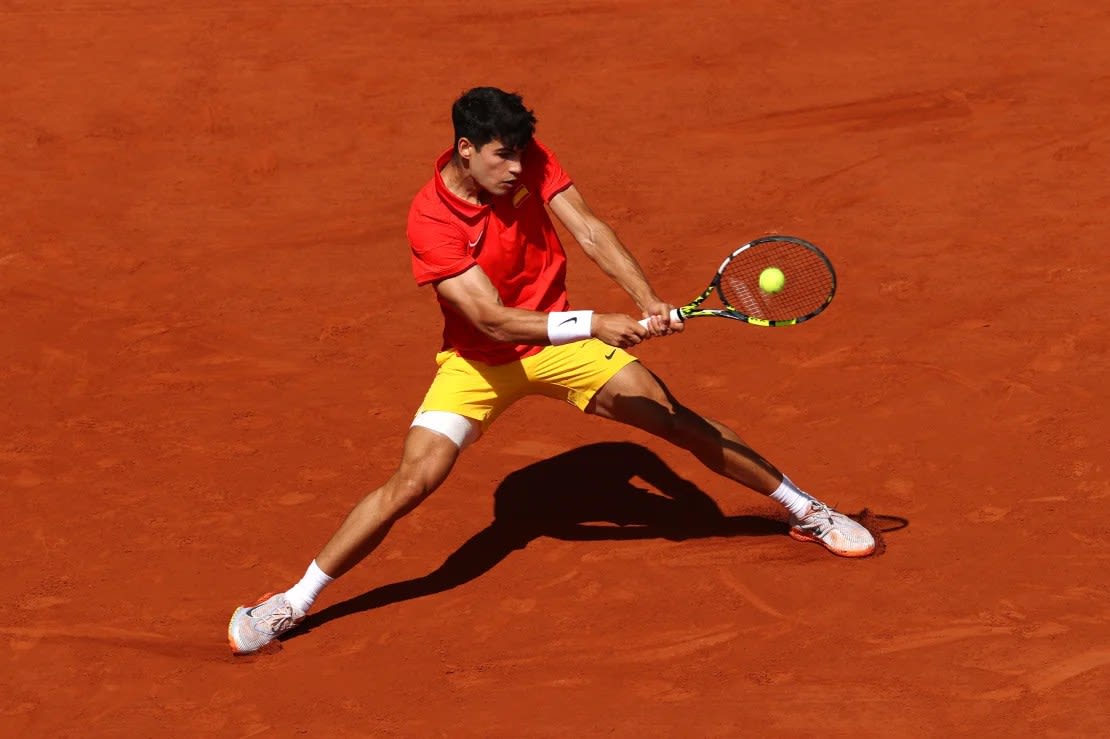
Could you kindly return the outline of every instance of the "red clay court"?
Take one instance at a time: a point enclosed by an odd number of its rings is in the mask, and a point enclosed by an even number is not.
[[[0,559],[4,564],[0,626],[0,733],[12,736],[741,736],[1101,735],[1110,731],[1110,563],[1107,464],[1110,260],[1110,13],[1096,3],[1058,2],[524,2],[512,4],[45,2],[0,2],[0,381]],[[519,403],[465,456],[446,485],[396,528],[381,550],[325,593],[305,628],[274,653],[234,660],[223,637],[235,605],[295,581],[352,504],[392,472],[407,425],[433,373],[441,320],[430,291],[413,286],[404,226],[408,203],[450,141],[449,102],[477,83],[520,91],[581,191],[638,256],[660,293],[676,303],[693,296],[731,247],[767,232],[797,234],[821,245],[837,265],[841,291],[824,316],[796,329],[761,329],[707,319],[636,351],[683,401],[730,424],[807,489],[850,513],[869,509],[887,545],[882,555],[851,562],[789,539],[779,507],[704,471],[694,459],[655,440],[540,398]],[[569,242],[572,299],[580,307],[628,311],[632,304]]]

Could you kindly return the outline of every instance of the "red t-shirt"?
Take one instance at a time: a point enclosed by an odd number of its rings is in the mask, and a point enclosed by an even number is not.
[[[568,310],[569,306],[565,284],[566,256],[544,204],[573,183],[552,152],[535,139],[524,149],[521,172],[516,187],[506,195],[493,196],[484,204],[469,203],[447,190],[440,173],[454,152],[451,148],[436,159],[433,179],[416,194],[409,213],[407,230],[412,252],[412,269],[418,285],[430,284],[460,274],[478,264],[488,276],[506,306],[546,312]],[[444,316],[443,349],[454,348],[462,357],[490,364],[503,364],[538,352],[544,347],[496,342],[484,335],[445,301],[438,299]]]

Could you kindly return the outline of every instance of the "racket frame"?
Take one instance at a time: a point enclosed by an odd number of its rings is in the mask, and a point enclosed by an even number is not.
[[[776,327],[796,325],[811,319],[827,308],[835,295],[837,288],[837,277],[831,261],[816,245],[798,237],[777,234],[773,234],[754,239],[736,249],[723,260],[716,273],[708,286],[697,298],[672,312],[672,321],[676,318],[683,321],[697,317],[713,316],[742,321],[754,326],[767,327]],[[726,298],[720,284],[724,272],[729,263],[740,254],[762,244],[773,242],[785,242],[792,243],[810,250],[822,261],[828,270],[831,281],[829,293],[824,302],[814,310],[803,316],[781,320],[769,320],[748,315],[732,306]],[[724,309],[700,308],[701,304],[715,291],[724,306]]]

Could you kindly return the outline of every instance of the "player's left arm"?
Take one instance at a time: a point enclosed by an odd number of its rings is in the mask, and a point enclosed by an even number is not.
[[[554,196],[549,203],[552,211],[580,245],[587,255],[636,302],[645,317],[652,317],[652,323],[649,327],[653,334],[663,334],[682,330],[683,326],[679,323],[671,324],[669,317],[674,306],[660,299],[650,284],[637,260],[622,243],[612,228],[594,214],[577,188],[571,185]]]

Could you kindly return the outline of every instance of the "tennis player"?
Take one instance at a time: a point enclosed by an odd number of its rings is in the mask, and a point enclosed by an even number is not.
[[[506,408],[525,395],[539,394],[568,402],[586,413],[640,428],[691,452],[710,469],[782,504],[790,514],[790,534],[798,540],[819,543],[838,556],[859,557],[873,553],[875,541],[866,528],[802,491],[730,429],[683,406],[651,371],[625,350],[651,337],[682,331],[683,325],[668,319],[673,306],[655,293],[637,262],[608,225],[594,215],[553,152],[534,137],[536,118],[519,96],[489,86],[468,90],[453,104],[454,145],[436,159],[431,180],[417,193],[410,210],[407,229],[416,284],[432,286],[444,316],[443,345],[436,358],[438,370],[406,436],[399,465],[391,478],[357,504],[293,587],[234,610],[227,635],[234,653],[251,653],[300,624],[323,589],[369,555],[380,544],[393,524],[443,484],[463,449],[474,443]],[[571,308],[565,284],[567,259],[547,209],[556,216],[592,260],[628,294],[648,323],[643,327],[635,316]]]

